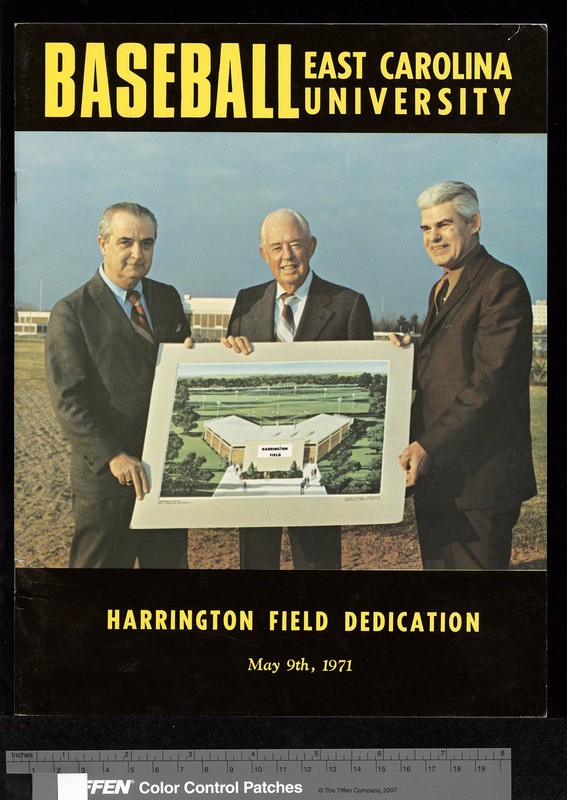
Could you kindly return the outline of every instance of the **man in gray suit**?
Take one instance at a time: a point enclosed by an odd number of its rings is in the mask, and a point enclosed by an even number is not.
[[[174,287],[148,279],[157,235],[157,222],[151,211],[135,203],[118,203],[107,208],[100,219],[98,242],[104,262],[89,282],[55,304],[48,326],[45,356],[49,392],[60,425],[71,446],[71,488],[75,527],[68,566],[78,568],[132,568],[137,558],[140,568],[187,568],[187,530],[131,531],[129,525],[136,497],[141,500],[149,490],[148,478],[140,461],[159,342],[185,342],[190,346],[190,329],[178,294]]]
[[[411,441],[400,456],[401,465],[407,472],[407,485],[414,488],[416,518],[424,569],[507,569],[510,561],[513,528],[520,514],[521,503],[535,494],[536,488],[531,454],[529,384],[532,349],[532,302],[520,273],[489,255],[479,240],[481,221],[477,193],[469,185],[454,180],[429,186],[418,198],[424,247],[432,262],[444,270],[441,277],[431,289],[428,312],[417,348],[416,367],[416,396],[412,410]]]
[[[368,303],[362,294],[319,278],[310,268],[310,260],[315,251],[317,243],[304,217],[294,210],[280,209],[265,217],[260,230],[260,253],[269,266],[274,280],[239,291],[228,326],[227,337],[222,339],[224,345],[246,355],[252,351],[251,342],[353,340],[373,340],[373,328]],[[294,565],[295,569],[341,569],[341,526],[288,527]],[[280,569],[281,528],[247,528],[240,531],[240,565],[242,569]]]

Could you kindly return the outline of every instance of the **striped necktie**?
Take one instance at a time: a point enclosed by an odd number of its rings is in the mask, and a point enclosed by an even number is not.
[[[132,305],[130,314],[130,318],[136,332],[140,334],[144,339],[152,344],[155,342],[150,326],[143,307],[140,301],[140,293],[135,290],[127,290],[127,299]]]
[[[296,298],[294,294],[284,293],[280,297],[283,303],[277,326],[275,339],[279,342],[291,342],[294,338],[294,316],[291,304]]]

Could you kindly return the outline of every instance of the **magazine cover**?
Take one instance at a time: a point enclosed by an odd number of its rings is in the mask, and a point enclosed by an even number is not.
[[[539,717],[546,715],[547,33],[540,25],[120,24],[25,23],[15,30],[15,589],[15,714],[32,715]]]

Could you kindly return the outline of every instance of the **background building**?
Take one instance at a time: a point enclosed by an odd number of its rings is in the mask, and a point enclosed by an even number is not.
[[[341,442],[353,423],[353,418],[341,415],[320,414],[291,425],[259,425],[236,415],[231,415],[206,422],[203,438],[220,456],[246,469],[252,462],[257,469],[263,471],[289,470],[294,462],[300,468],[309,463],[315,463],[328,453]]]
[[[235,298],[221,298],[217,297],[203,298],[196,298],[189,294],[184,294],[183,299],[184,310],[191,327],[193,340],[197,342],[217,342],[225,334],[230,316],[235,303]],[[14,330],[16,336],[41,336],[45,335],[51,311],[16,311],[17,319]],[[536,300],[532,306],[533,316],[534,346],[534,355],[540,355],[547,352],[547,300]],[[374,331],[374,339],[387,339],[389,332],[381,331]]]
[[[215,342],[220,340],[221,336],[225,335],[232,310],[235,302],[235,298],[221,298],[217,297],[205,298],[195,298],[186,293],[183,297],[184,310],[190,325],[193,340],[197,342]]]
[[[47,326],[51,311],[17,311],[17,320],[15,324],[14,332],[16,336],[25,336],[44,335],[47,330]]]
[[[533,328],[535,333],[541,333],[547,330],[547,300],[536,300],[532,306],[533,318]]]

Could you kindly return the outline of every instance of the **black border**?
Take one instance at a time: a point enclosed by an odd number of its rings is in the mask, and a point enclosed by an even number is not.
[[[549,685],[548,720],[438,720],[331,718],[272,719],[174,718],[13,718],[4,699],[0,721],[0,745],[1,749],[110,748],[127,746],[141,748],[188,746],[202,747],[391,746],[507,746],[513,749],[513,799],[557,796],[566,784],[567,700],[564,675],[567,646],[565,565],[567,561],[566,513],[558,499],[567,488],[561,456],[563,438],[558,424],[554,441],[559,443],[550,455],[549,556]],[[565,118],[564,85],[567,33],[555,3],[520,4],[511,1],[456,8],[440,0],[418,8],[381,7],[378,18],[369,15],[366,2],[326,3],[324,9],[312,3],[299,9],[243,1],[237,7],[227,3],[210,4],[193,22],[278,22],[293,15],[293,22],[436,22],[444,24],[518,21],[548,24],[550,53],[549,200],[550,275],[552,282],[550,309],[554,338],[550,344],[551,355],[561,352],[562,343],[559,312],[565,281],[563,230],[563,200],[565,180]],[[15,21],[121,21],[127,17],[143,21],[156,21],[155,3],[123,2],[119,8],[111,1],[92,3],[61,0],[53,7],[31,1],[16,10],[12,0],[0,0],[0,70],[2,107],[1,201],[2,219],[0,250],[0,312],[2,320],[10,320],[13,312],[13,202],[13,125],[12,102],[13,59],[12,30]],[[12,520],[9,513],[3,514],[0,544],[2,611],[0,641],[11,665],[11,610],[13,549],[11,541]],[[0,481],[4,509],[9,509],[13,482],[11,444],[12,400],[5,388],[0,393],[2,467]],[[0,326],[0,378],[2,387],[11,387],[13,368],[13,332],[11,324]],[[551,380],[550,407],[552,424],[562,420],[564,404],[559,381]],[[160,21],[187,21],[186,9],[169,4],[161,7]],[[3,664],[0,681],[5,681],[10,668]],[[0,757],[0,782],[3,782],[4,762]]]

